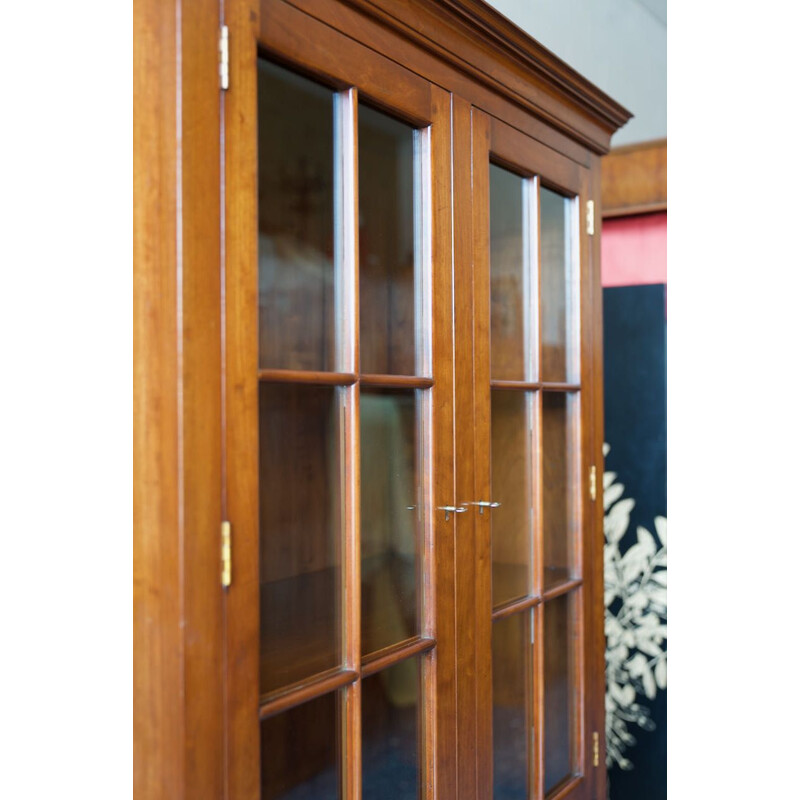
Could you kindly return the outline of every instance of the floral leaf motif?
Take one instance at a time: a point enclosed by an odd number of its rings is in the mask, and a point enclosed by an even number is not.
[[[623,498],[624,485],[616,481],[617,473],[609,472],[604,474],[604,529],[606,541],[604,552],[604,583],[607,687],[606,708],[607,763],[625,770],[633,769],[633,763],[623,753],[637,741],[628,726],[637,726],[647,731],[655,729],[648,707],[637,701],[637,696],[653,700],[659,691],[666,688],[667,678],[666,655],[666,587],[667,583],[666,518],[660,515],[654,519],[655,535],[642,525],[636,528],[636,542],[622,554],[618,544],[630,528],[630,514],[636,503],[632,498]],[[602,452],[607,455],[610,448],[604,443]]]

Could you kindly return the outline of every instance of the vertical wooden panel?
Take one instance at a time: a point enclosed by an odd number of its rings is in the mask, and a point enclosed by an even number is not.
[[[133,462],[134,480],[133,507],[133,609],[134,659],[133,711],[134,797],[150,800],[184,797],[183,766],[182,640],[180,627],[179,450],[177,255],[176,205],[178,191],[176,93],[176,1],[135,0],[133,8],[134,74],[133,226],[134,414]]]
[[[338,151],[338,195],[335,201],[342,207],[335,233],[338,238],[336,278],[342,299],[337,318],[337,330],[341,331],[343,367],[356,374],[359,369],[360,355],[359,234],[358,129],[358,91],[352,88],[337,97]],[[359,672],[361,663],[361,590],[360,395],[359,386],[355,385],[346,390],[347,406],[345,413],[344,548],[344,662],[349,669]],[[361,697],[361,682],[357,681],[342,692],[342,765],[343,797],[359,800],[361,794],[361,726],[362,720]]]
[[[426,726],[433,729],[427,740],[436,759],[435,780],[435,798],[457,797],[456,752],[456,660],[455,576],[453,526],[435,506],[452,503],[455,495],[454,475],[453,404],[453,275],[451,125],[451,94],[433,86],[431,94],[433,124],[430,137],[431,191],[430,203],[432,247],[432,327],[431,331],[434,386],[432,390],[433,440],[433,473],[437,480],[427,493],[428,506],[431,510],[433,539],[431,579],[433,584],[425,589],[428,601],[426,622],[434,624],[434,631],[426,627],[425,634],[436,633],[437,647],[425,670],[427,697],[434,696],[435,720],[426,715]],[[430,684],[430,673],[435,673],[435,695]],[[430,787],[430,776],[426,774],[426,785]]]
[[[474,449],[473,362],[473,235],[471,171],[464,166],[472,163],[471,104],[455,95],[453,101],[453,205],[455,352],[455,421],[456,505],[473,500],[474,490]],[[457,625],[456,634],[458,795],[465,800],[477,797],[475,621],[475,515],[471,508],[467,513],[452,515],[450,523],[455,529],[456,591]]]
[[[232,580],[225,603],[226,777],[226,797],[247,800],[260,797],[259,720],[258,716],[259,650],[258,388],[257,381],[258,358],[257,147],[256,33],[258,25],[258,3],[229,0],[225,4],[225,16],[230,38],[230,87],[224,96],[224,250],[224,348],[223,353],[225,450],[224,465],[226,514],[232,525],[233,561]]]
[[[474,473],[472,491],[468,501],[491,500],[491,394],[490,389],[491,299],[489,251],[489,175],[490,119],[485,113],[472,108],[472,218],[473,348],[474,456]],[[471,514],[475,523],[475,587],[473,605],[475,637],[476,711],[477,797],[490,796],[492,784],[492,572],[491,511],[487,510],[481,515],[473,505]]]
[[[594,155],[584,182],[583,196],[595,202],[595,233],[592,238],[582,233],[582,249],[588,256],[582,260],[581,282],[584,299],[582,303],[583,322],[582,329],[583,362],[581,379],[584,386],[582,401],[586,409],[583,413],[584,439],[584,473],[594,464],[596,468],[597,499],[593,502],[589,499],[588,479],[583,475],[584,521],[584,601],[586,693],[586,715],[583,751],[592,798],[605,796],[607,779],[605,760],[605,650],[603,586],[604,515],[603,504],[603,459],[602,446],[604,439],[603,407],[602,306],[600,246],[602,212],[600,158]],[[597,767],[592,766],[592,733],[597,731],[599,738],[599,763]]]
[[[182,366],[181,370],[183,494],[183,524],[182,529],[185,662],[186,766],[186,797],[213,799],[223,796],[222,590],[220,579],[221,463],[220,216],[220,105],[217,46],[219,26],[219,0],[200,0],[183,4],[181,15],[181,80]]]

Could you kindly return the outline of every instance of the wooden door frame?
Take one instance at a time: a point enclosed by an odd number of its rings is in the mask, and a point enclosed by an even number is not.
[[[261,55],[323,82],[342,94],[342,112],[355,121],[360,98],[430,131],[425,138],[430,169],[423,201],[431,216],[431,265],[424,267],[434,322],[430,333],[433,383],[428,411],[433,418],[431,449],[438,491],[425,491],[432,506],[454,504],[452,438],[452,254],[450,248],[450,94],[389,59],[287,3],[272,3],[267,21],[258,4],[231,3],[226,15],[231,43],[231,87],[224,95],[226,180],[224,229],[225,271],[225,354],[226,438],[224,478],[234,543],[233,579],[225,600],[227,775],[229,797],[256,797],[260,788],[258,667],[259,659],[258,379],[257,222],[257,122],[256,89],[257,59]],[[455,795],[455,755],[449,746],[455,735],[452,529],[456,522],[430,510],[436,535],[427,534],[423,593],[428,599],[418,651],[429,652],[422,671],[425,694],[437,700],[425,708],[420,734],[426,743],[420,777],[425,797]],[[349,475],[345,519],[344,626],[349,633],[342,672],[297,688],[292,699],[269,703],[269,713],[341,685],[344,693],[342,746],[346,755],[343,782],[351,796],[358,797],[360,784],[360,628],[359,533],[358,390],[350,385],[346,422],[345,473]],[[346,276],[344,323],[348,330],[344,372],[358,376],[358,188],[354,157],[357,146],[356,128],[343,142],[344,228],[342,266]],[[412,651],[406,647],[379,660],[383,666]],[[430,652],[431,630],[436,630],[436,648]]]

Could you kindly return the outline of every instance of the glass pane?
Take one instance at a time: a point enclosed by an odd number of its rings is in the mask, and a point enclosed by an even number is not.
[[[546,589],[574,576],[574,551],[573,532],[575,525],[572,497],[574,482],[573,459],[578,456],[573,453],[574,443],[570,434],[571,406],[574,400],[566,393],[543,392],[542,397],[543,485],[544,571],[544,588]]]
[[[269,718],[261,723],[261,761],[262,779],[261,800],[335,800],[340,797],[338,765],[340,752],[338,710],[338,693],[331,693],[296,707],[274,717]]]
[[[260,367],[311,370],[332,370],[336,368],[334,278],[334,92],[273,64],[258,60],[258,188],[259,244],[259,360]]]
[[[417,800],[419,783],[418,733],[419,696],[420,690],[419,657],[413,657],[363,680],[362,685],[362,795],[364,799]]]
[[[531,657],[530,612],[524,612],[496,620],[492,628],[493,738],[494,761],[493,778],[493,800],[525,800],[528,796],[528,756],[533,730],[529,731],[526,710],[531,705],[530,662]]]
[[[532,417],[530,409],[532,394],[516,391],[492,389],[491,394],[491,499],[502,504],[491,511],[492,548],[493,604],[497,605],[528,594],[531,551],[531,427]]]
[[[541,280],[542,350],[541,374],[543,381],[562,381],[573,380],[577,365],[568,364],[568,355],[573,346],[576,322],[572,306],[573,280],[571,237],[571,200],[541,186],[540,193]]]
[[[573,620],[574,607],[573,594],[567,594],[547,602],[544,607],[544,706],[545,792],[573,773],[572,745],[573,739],[573,727],[572,723],[575,699],[573,686],[574,674],[574,655],[572,643],[576,633]]]
[[[491,375],[492,379],[523,380],[533,378],[527,362],[530,354],[530,324],[531,313],[529,275],[525,257],[524,195],[525,181],[518,176],[493,164],[490,167],[490,257],[491,303]]]
[[[260,539],[261,623],[261,692],[268,692],[340,664],[340,516],[342,440],[339,394],[345,390],[328,387],[299,385],[261,384],[260,393]]]
[[[362,389],[360,401],[361,425],[361,511],[362,653],[367,654],[416,635],[419,629],[418,573],[419,533],[424,517],[418,467],[419,461],[417,427],[416,390]]]
[[[415,141],[417,134],[413,128],[367,106],[358,105],[359,185],[360,347],[361,373],[415,375],[417,346],[415,327]]]

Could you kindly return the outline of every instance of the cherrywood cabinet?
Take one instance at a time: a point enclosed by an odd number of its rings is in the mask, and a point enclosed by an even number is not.
[[[604,798],[603,744],[602,434],[599,250],[599,159],[628,113],[487,6],[475,0],[228,0],[222,4],[135,2],[135,332],[134,749],[136,794],[143,798]],[[227,85],[220,88],[220,41]]]

